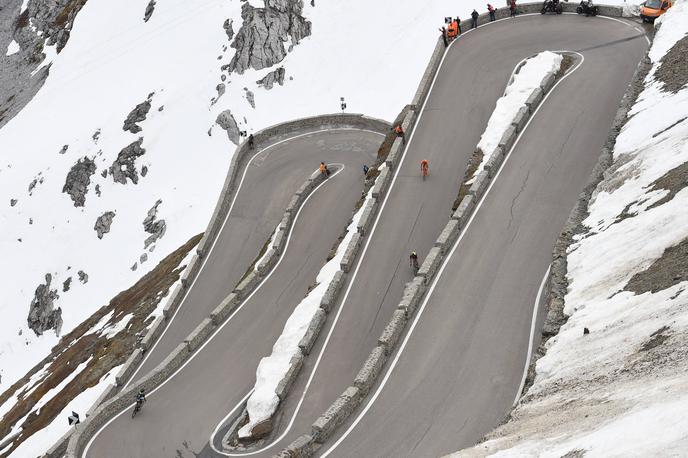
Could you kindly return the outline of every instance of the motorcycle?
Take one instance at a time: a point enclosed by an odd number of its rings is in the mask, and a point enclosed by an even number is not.
[[[562,14],[563,12],[563,7],[559,1],[555,0],[545,0],[541,10],[541,14],[551,13]]]
[[[598,13],[598,6],[594,5],[592,0],[582,0],[580,4],[576,10],[577,14],[584,14],[588,17],[591,16],[596,16]]]

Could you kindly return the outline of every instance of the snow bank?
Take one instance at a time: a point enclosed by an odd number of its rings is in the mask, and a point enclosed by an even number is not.
[[[20,51],[20,47],[18,43],[14,40],[12,40],[8,46],[6,52],[6,56],[9,56],[15,54]]]
[[[507,87],[503,96],[499,99],[477,146],[480,150],[489,155],[498,145],[504,133],[511,124],[521,107],[525,106],[525,102],[535,89],[539,87],[546,75],[558,71],[563,59],[561,55],[549,51],[545,51],[527,60]],[[484,157],[483,164],[490,158]]]
[[[276,393],[276,389],[281,380],[285,377],[290,367],[290,360],[300,352],[298,344],[303,338],[314,316],[318,309],[322,299],[340,266],[341,261],[351,240],[356,232],[356,228],[367,202],[372,199],[372,187],[367,195],[364,203],[354,215],[352,221],[347,228],[347,233],[337,249],[335,256],[322,267],[317,276],[316,282],[317,286],[307,294],[305,298],[301,301],[287,321],[281,335],[273,347],[272,354],[261,359],[256,372],[256,382],[253,393],[248,399],[246,408],[249,416],[249,422],[239,430],[239,438],[250,437],[252,428],[270,418],[278,407],[279,399]]]
[[[655,76],[662,58],[679,40],[688,34],[688,1],[681,0],[665,15],[649,55],[653,64],[643,90],[630,113],[630,118],[618,136],[614,151],[614,162],[592,196],[585,224],[587,231],[575,237],[568,256],[568,290],[565,300],[565,313],[570,316],[558,335],[547,342],[547,353],[537,362],[535,382],[512,415],[510,421],[489,435],[488,441],[456,455],[535,456],[562,456],[573,453],[595,456],[680,456],[688,449],[688,421],[685,415],[688,403],[688,283],[685,279],[685,253],[677,251],[680,243],[688,241],[688,190],[685,179],[685,169],[688,165],[688,85],[675,93],[663,92],[663,83]]]

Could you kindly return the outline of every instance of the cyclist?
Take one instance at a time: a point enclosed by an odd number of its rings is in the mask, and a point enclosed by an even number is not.
[[[429,172],[429,163],[427,159],[424,159],[420,161],[421,173],[424,179],[428,174]]]
[[[137,394],[136,397],[136,402],[139,406],[139,408],[146,400],[145,391],[142,387]]]
[[[418,257],[416,252],[412,251],[410,254],[410,267],[412,267],[414,271],[414,275],[418,271],[419,267],[418,262]]]
[[[320,173],[326,177],[329,177],[330,173],[330,171],[327,166],[324,162],[321,162],[319,167]]]
[[[146,400],[145,391],[142,387],[137,394],[136,393],[135,400],[136,404],[132,413],[132,417],[133,419],[140,410],[143,404]]]

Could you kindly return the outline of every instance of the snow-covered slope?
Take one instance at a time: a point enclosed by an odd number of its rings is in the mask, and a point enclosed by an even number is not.
[[[663,18],[649,55],[653,64],[640,95],[616,141],[613,164],[593,194],[584,232],[576,236],[568,254],[568,286],[564,313],[570,317],[557,336],[547,342],[547,353],[537,363],[534,383],[507,423],[489,435],[489,440],[456,456],[686,456],[688,445],[688,317],[688,133],[688,1],[680,0]]]

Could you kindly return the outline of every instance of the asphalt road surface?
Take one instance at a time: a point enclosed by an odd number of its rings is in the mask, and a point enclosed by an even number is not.
[[[356,130],[340,130],[311,134],[288,141],[261,153],[251,164],[228,222],[219,236],[217,244],[167,332],[139,373],[144,374],[161,360],[232,291],[277,225],[294,193],[321,161],[344,164],[344,168],[313,193],[301,210],[283,259],[266,282],[189,364],[159,390],[151,393],[142,412],[133,421],[126,412],[99,434],[87,454],[93,457],[172,457],[189,449],[198,450],[203,448],[211,431],[234,402],[232,392],[243,396],[252,386],[258,361],[269,353],[293,308],[304,296],[324,263],[333,244],[346,226],[355,203],[359,199],[363,181],[362,164],[372,162],[383,137],[371,132]]]
[[[414,249],[423,258],[446,223],[467,162],[515,65],[522,59],[543,50],[567,50],[580,52],[586,58],[580,68],[563,81],[546,101],[514,149],[443,272],[394,368],[371,406],[359,410],[320,451],[338,456],[435,456],[469,446],[501,421],[513,402],[521,380],[528,348],[534,300],[550,259],[552,245],[596,161],[622,95],[648,43],[635,24],[601,18],[538,15],[497,22],[462,37],[448,52],[371,235],[367,238],[363,256],[291,392],[276,419],[275,440],[255,456],[270,456],[309,429],[311,424],[352,381],[392,314],[411,275],[407,254]],[[312,281],[335,237],[321,235],[327,226],[334,235],[344,227],[348,213],[335,223],[331,202],[344,206],[348,186],[338,175],[331,183],[333,193],[318,192],[304,209],[285,258],[271,279],[186,367],[150,397],[151,401],[134,421],[123,415],[112,423],[95,439],[88,456],[214,456],[207,443],[217,424],[242,401],[255,381],[255,371],[260,357],[267,355],[289,314]],[[213,289],[223,284],[221,268],[198,295],[225,297]],[[419,160],[430,161],[430,176],[425,182],[419,178]],[[207,312],[187,321],[190,331]],[[285,201],[275,204],[278,214],[287,205]],[[187,334],[183,331],[168,351]],[[259,247],[275,225],[258,242]]]

